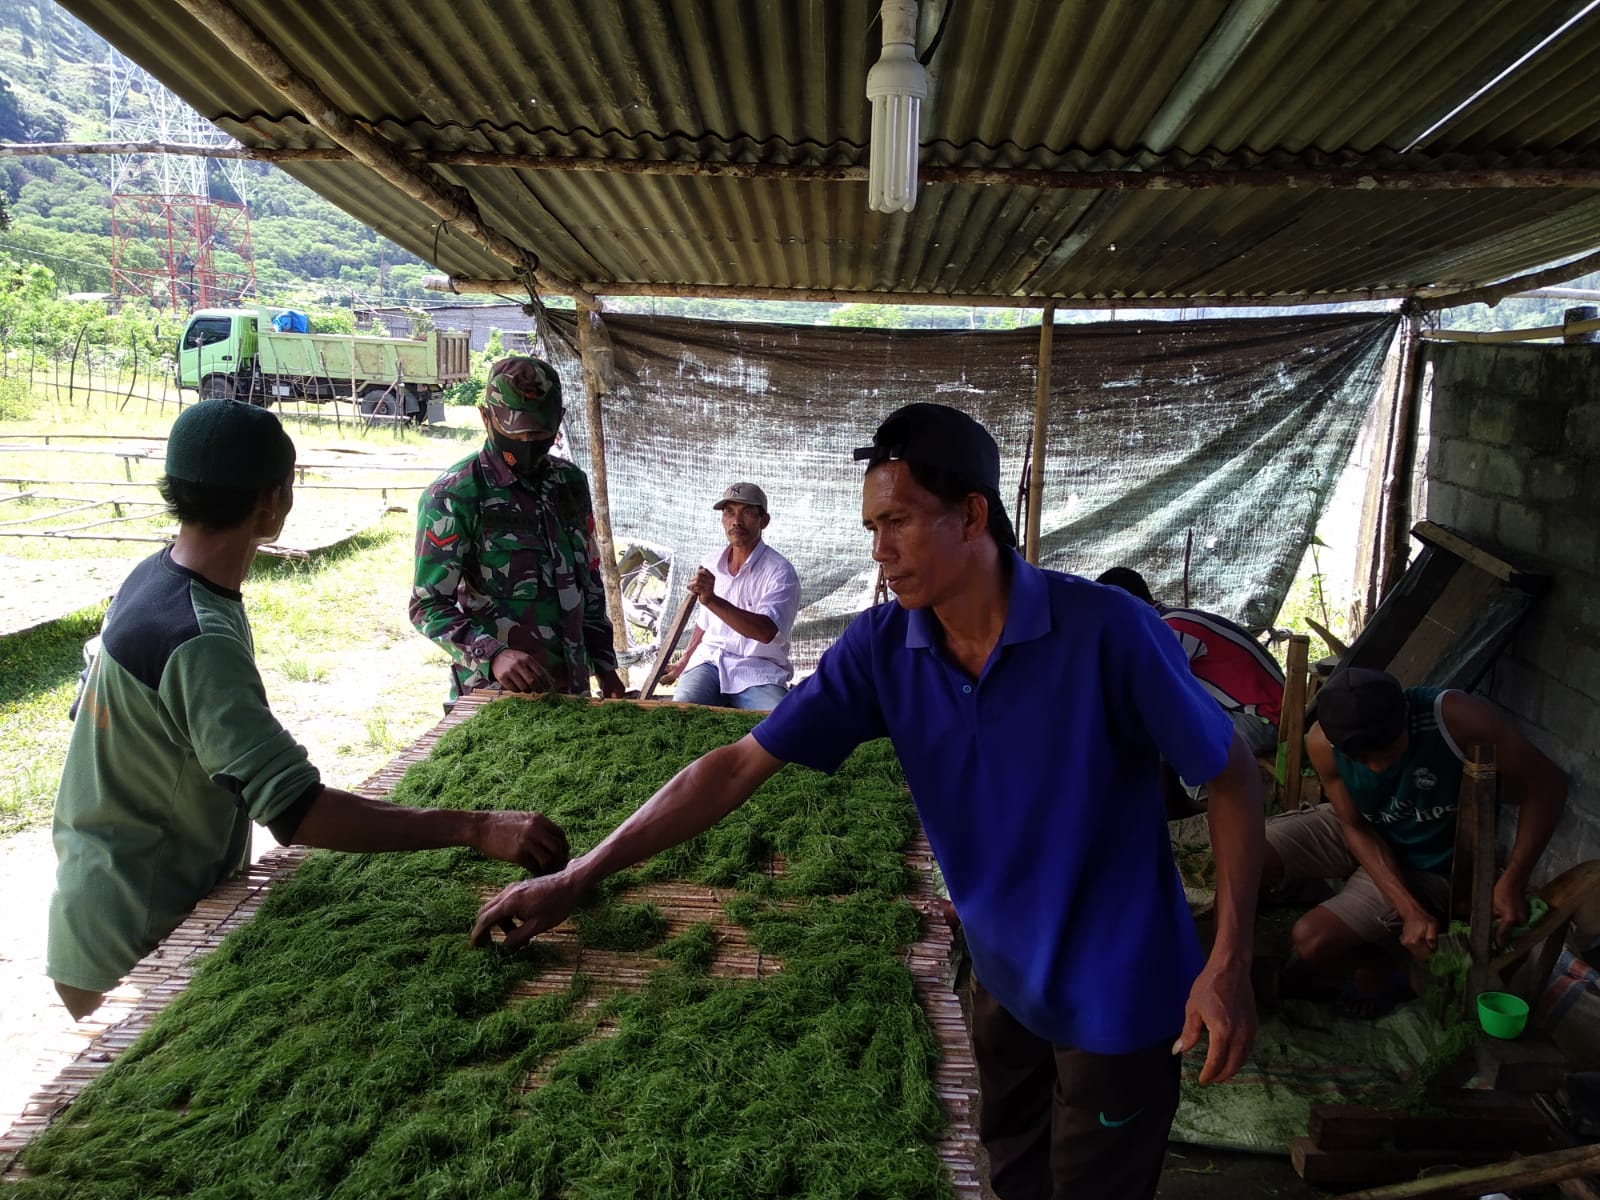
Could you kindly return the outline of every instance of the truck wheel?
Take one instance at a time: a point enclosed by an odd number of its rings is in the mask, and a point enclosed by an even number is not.
[[[391,418],[401,413],[401,399],[398,393],[392,390],[383,388],[368,388],[361,395],[360,410],[364,416],[371,418]],[[373,424],[380,423],[374,419]]]
[[[234,399],[234,389],[231,381],[226,375],[210,375],[203,380],[200,389],[202,399]]]

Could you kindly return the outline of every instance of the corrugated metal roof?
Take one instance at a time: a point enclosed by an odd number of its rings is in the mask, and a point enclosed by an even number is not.
[[[941,167],[1048,170],[1293,169],[1592,168],[1600,163],[1600,16],[1577,0],[923,0],[919,41],[925,46],[942,24],[923,124],[924,162]],[[911,215],[870,214],[864,183],[433,165],[436,178],[465,188],[488,224],[572,281],[1050,297],[1304,297],[1361,290],[1469,287],[1600,246],[1600,189],[1552,186],[1463,190],[1238,189],[1094,191],[965,183],[926,183]],[[230,5],[337,107],[402,149],[576,156],[615,165],[635,160],[863,166],[870,119],[863,81],[879,47],[872,0],[413,0],[409,1],[232,0]],[[225,47],[187,10],[212,0],[64,0],[69,8],[222,127],[252,146],[302,148],[333,144],[266,79]],[[508,265],[358,162],[290,162],[285,168],[365,222],[453,276],[505,278]],[[1464,109],[1463,104],[1568,21],[1572,26]]]

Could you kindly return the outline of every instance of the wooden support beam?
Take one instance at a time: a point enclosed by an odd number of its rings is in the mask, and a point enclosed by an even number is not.
[[[1003,308],[1036,308],[1045,300],[1054,299],[1060,309],[1079,311],[1218,308],[1348,303],[1396,302],[1412,297],[1411,289],[1392,289],[1315,293],[1157,297],[1052,297],[1028,294],[1009,295],[863,291],[835,288],[738,286],[718,284],[594,281],[584,285],[595,296],[617,296],[834,303],[864,303],[898,305]],[[422,285],[426,290],[457,294],[516,295],[521,286],[515,279],[479,279],[434,274],[423,276]]]
[[[586,403],[586,418],[590,456],[590,479],[601,574],[608,616],[612,624],[614,647],[619,653],[627,649],[628,639],[609,504],[609,490],[602,406],[602,397],[606,372],[600,360],[601,343],[607,340],[598,311],[580,307],[577,314],[577,343],[581,361]]]
[[[1028,489],[1029,498],[1024,543],[1024,557],[1028,563],[1038,565],[1039,557],[1044,477],[1047,452],[1047,428],[1054,331],[1055,303],[1051,301],[1046,304],[1041,315]]]
[[[1413,155],[1409,164],[1391,167],[1331,166],[1308,159],[1303,165],[1265,167],[1246,164],[1222,168],[1066,170],[925,165],[918,170],[924,184],[1086,191],[1291,190],[1427,191],[1600,188],[1600,168],[1589,166],[1539,167],[1437,167],[1431,159]],[[864,165],[656,159],[601,156],[581,156],[474,150],[434,150],[406,154],[413,161],[436,165],[557,172],[798,181],[820,183],[866,183],[869,169]],[[0,157],[82,157],[104,155],[154,154],[272,162],[347,161],[357,156],[345,147],[281,147],[138,141],[0,143]]]
[[[1422,371],[1422,356],[1420,352],[1421,315],[1413,306],[1402,323],[1400,360],[1397,369],[1396,408],[1390,471],[1385,483],[1384,516],[1380,546],[1381,573],[1378,601],[1386,597],[1404,573],[1409,559],[1409,544],[1407,533],[1411,523],[1411,498],[1420,424],[1420,378]]]
[[[176,0],[181,7],[248,68],[277,90],[305,121],[349,152],[352,158],[486,248],[524,277],[534,279],[542,290],[572,295],[590,307],[600,307],[593,297],[563,277],[539,268],[537,255],[513,242],[484,219],[467,189],[451,185],[424,164],[420,164],[340,108],[311,81],[299,73],[268,39],[226,0]]]

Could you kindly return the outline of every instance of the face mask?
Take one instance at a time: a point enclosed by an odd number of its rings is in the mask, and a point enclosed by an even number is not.
[[[511,438],[497,432],[491,432],[489,440],[494,449],[513,472],[522,478],[531,478],[546,460],[554,440],[550,438],[535,440],[526,440]]]
[[[487,423],[490,443],[512,471],[522,477],[531,477],[545,460],[555,440],[555,433],[548,428],[550,414],[538,414],[497,405],[488,405],[483,408]],[[560,413],[558,408],[555,413],[555,423],[559,425]]]

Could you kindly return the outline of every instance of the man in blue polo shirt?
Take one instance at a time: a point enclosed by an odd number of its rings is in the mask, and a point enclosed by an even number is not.
[[[1227,1079],[1247,1057],[1256,1019],[1249,979],[1251,935],[1262,848],[1262,807],[1255,764],[1224,713],[1194,679],[1179,646],[1152,609],[1119,590],[1033,567],[1021,558],[999,496],[999,453],[991,436],[968,416],[946,406],[914,403],[893,413],[856,457],[867,461],[862,514],[895,601],[860,614],[805,681],[749,735],[690,764],[597,847],[554,876],[511,886],[481,909],[472,937],[481,944],[499,926],[512,949],[564,920],[584,892],[611,874],[700,833],[736,808],[787,761],[831,772],[863,741],[891,737],[965,932],[974,964],[973,1041],[980,1074],[980,1136],[989,1155],[993,1192],[1003,1200],[1153,1197],[1178,1096],[1179,1054],[1209,1029],[1210,1045],[1201,1083]],[[1217,936],[1204,960],[1170,852],[1159,782],[1163,756],[1189,783],[1207,782],[1218,877]]]

